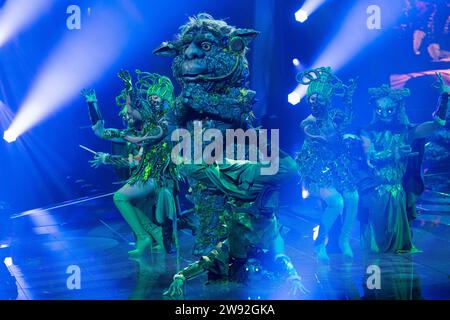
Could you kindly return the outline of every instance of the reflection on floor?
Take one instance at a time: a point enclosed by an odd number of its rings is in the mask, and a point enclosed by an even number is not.
[[[194,260],[191,251],[193,238],[189,232],[180,232],[180,255],[165,256],[160,253],[154,253],[140,259],[128,259],[127,252],[131,247],[132,235],[112,205],[111,196],[88,201],[75,203],[49,210],[36,210],[12,220],[14,233],[10,241],[0,245],[0,299],[163,299],[162,293],[168,286],[174,273]],[[391,254],[364,256],[359,249],[358,230],[355,226],[352,244],[355,249],[355,259],[352,264],[341,261],[339,255],[332,255],[330,266],[318,265],[313,256],[313,230],[317,223],[318,212],[313,205],[280,211],[280,221],[290,228],[285,230],[286,249],[311,293],[291,298],[282,287],[259,282],[245,286],[216,284],[205,285],[205,275],[190,281],[186,287],[186,299],[450,299],[450,248],[449,244],[450,198],[443,194],[428,192],[422,198],[420,206],[422,213],[414,223],[414,242],[424,252],[413,255],[395,255]],[[80,289],[68,289],[73,282],[73,268],[80,270]],[[373,277],[374,271],[381,270],[379,282]]]

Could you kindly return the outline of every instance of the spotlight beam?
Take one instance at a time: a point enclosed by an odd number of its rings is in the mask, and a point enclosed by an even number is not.
[[[321,55],[316,60],[311,67],[314,68],[325,66],[330,66],[334,72],[339,70],[371,43],[377,39],[383,32],[391,27],[402,13],[401,6],[390,6],[390,11],[383,15],[383,26],[381,30],[368,30],[366,25],[367,17],[367,1],[363,1],[351,8],[340,28]],[[299,84],[294,91],[302,98],[306,95],[306,86]],[[385,9],[383,12],[387,12]]]
[[[18,137],[59,110],[79,94],[80,90],[97,80],[119,56],[126,43],[126,38],[120,18],[112,11],[107,11],[100,15],[90,24],[86,24],[80,33],[67,35],[45,64],[20,108],[8,131],[7,137]]]
[[[2,9],[0,9],[0,48],[12,38],[28,27],[42,15],[50,6],[52,2],[51,0],[7,0]]]
[[[302,7],[295,13],[295,16],[296,20],[302,23],[306,21],[318,8],[324,4],[327,0],[306,0]]]

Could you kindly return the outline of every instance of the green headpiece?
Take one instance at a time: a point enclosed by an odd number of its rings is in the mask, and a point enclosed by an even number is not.
[[[151,100],[151,96],[156,95],[161,98],[163,104],[168,107],[172,107],[174,103],[174,88],[170,79],[167,77],[154,73],[144,72],[139,70],[135,70],[137,77],[137,81],[133,85],[130,73],[126,70],[122,70],[117,74],[124,82],[126,87],[121,92],[121,94],[116,97],[116,104],[121,108],[120,115],[122,115],[126,112],[125,108],[128,94],[134,100],[138,99],[141,103],[139,105],[142,110],[145,114],[152,113],[151,106],[152,108]]]
[[[307,94],[307,98],[316,93],[324,96],[329,99],[334,95],[343,96],[345,92],[345,87],[342,81],[332,73],[331,67],[319,67],[321,68],[311,69],[301,73],[297,74],[296,79],[298,82],[304,85],[308,85]]]
[[[397,105],[396,116],[399,123],[404,124],[408,124],[409,120],[406,113],[405,102],[406,97],[410,96],[410,90],[406,88],[400,89],[395,89],[391,88],[388,84],[384,84],[379,87],[369,88],[369,91],[368,91],[371,103],[375,103],[379,99],[387,97],[393,100]],[[374,117],[373,121],[376,121],[376,117],[374,112]]]
[[[169,78],[155,73],[143,72],[139,70],[135,70],[138,80],[135,85],[136,90],[139,96],[148,101],[150,101],[149,98],[153,95],[159,96],[162,100],[166,102],[171,106],[174,101],[174,88],[170,79]]]
[[[404,99],[409,96],[410,96],[410,90],[406,88],[400,89],[395,89],[391,88],[388,84],[383,84],[382,86],[369,89],[369,94],[371,101],[377,100],[384,97],[388,97],[390,98],[397,103],[403,103]]]

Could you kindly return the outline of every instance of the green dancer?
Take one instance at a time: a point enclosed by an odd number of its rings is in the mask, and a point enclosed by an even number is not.
[[[329,231],[339,216],[343,214],[343,222],[339,240],[339,245],[344,257],[353,258],[353,253],[349,243],[349,239],[357,214],[359,196],[357,190],[357,178],[353,166],[354,161],[353,156],[355,147],[360,146],[360,139],[356,136],[348,134],[348,128],[352,120],[352,96],[355,89],[355,84],[352,80],[350,85],[346,85],[333,74],[330,68],[323,67],[304,72],[297,76],[297,81],[308,86],[307,93],[308,104],[311,108],[311,114],[300,124],[305,134],[305,139],[301,150],[296,159],[303,185],[308,191],[319,196],[327,204],[321,219],[318,237],[315,244],[315,252],[319,261],[327,263],[329,259],[326,248]],[[338,108],[331,103],[334,96],[341,96],[344,100],[344,108]]]
[[[369,89],[371,102],[374,106],[374,114],[372,123],[361,133],[369,163],[378,182],[376,188],[365,200],[368,204],[368,215],[361,222],[363,244],[366,249],[375,252],[414,252],[418,250],[413,246],[410,220],[414,218],[408,215],[408,208],[414,207],[416,197],[404,191],[412,190],[411,184],[421,184],[420,173],[412,176],[407,175],[408,164],[420,155],[412,149],[412,145],[419,140],[432,135],[445,125],[450,89],[444,82],[438,73],[438,86],[441,92],[437,110],[433,113],[434,121],[425,122],[420,124],[411,124],[406,114],[404,98],[410,95],[409,89],[394,89],[387,85]],[[416,210],[409,210],[410,214]]]
[[[136,157],[130,157],[131,162],[135,162],[135,166],[126,184],[114,194],[114,203],[136,236],[136,249],[129,252],[130,255],[142,255],[146,249],[152,245],[152,236],[161,249],[165,248],[162,233],[162,228],[154,223],[149,218],[136,203],[148,197],[155,199],[156,204],[155,221],[162,225],[166,219],[176,219],[176,212],[173,194],[175,187],[175,182],[178,176],[176,168],[172,163],[170,158],[171,144],[163,139],[167,130],[167,121],[165,117],[168,110],[173,105],[173,86],[168,78],[159,75],[136,70],[138,81],[133,86],[130,74],[126,71],[119,72],[119,77],[125,82],[126,87],[116,101],[123,108],[123,112],[137,123],[132,127],[124,130],[106,129],[102,120],[96,122],[93,128],[97,135],[103,138],[123,142],[129,142],[138,146],[139,151]]]

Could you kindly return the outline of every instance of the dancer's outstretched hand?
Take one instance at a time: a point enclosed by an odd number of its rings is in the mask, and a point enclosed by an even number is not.
[[[81,95],[85,97],[87,103],[88,102],[97,102],[97,100],[96,93],[94,89],[84,89],[81,91]]]
[[[109,155],[110,154],[99,152],[94,156],[94,159],[89,161],[89,163],[92,165],[90,166],[96,169],[102,165],[106,164],[106,160]]]
[[[401,159],[407,157],[412,157],[416,155],[417,155],[417,153],[413,153],[411,147],[412,146],[403,144],[396,147],[395,146],[394,152],[396,159]]]
[[[438,77],[438,81],[437,84],[436,84],[439,89],[441,93],[449,93],[450,95],[450,86],[446,84],[443,78],[441,73],[437,72],[436,75]]]
[[[288,279],[289,285],[289,294],[293,296],[295,296],[299,294],[306,294],[310,292],[305,286],[304,288],[303,282],[302,282],[300,277],[291,277]]]
[[[183,290],[184,282],[184,278],[185,277],[176,275],[173,280],[168,290],[162,294],[172,299],[182,299],[184,295],[184,288]]]

